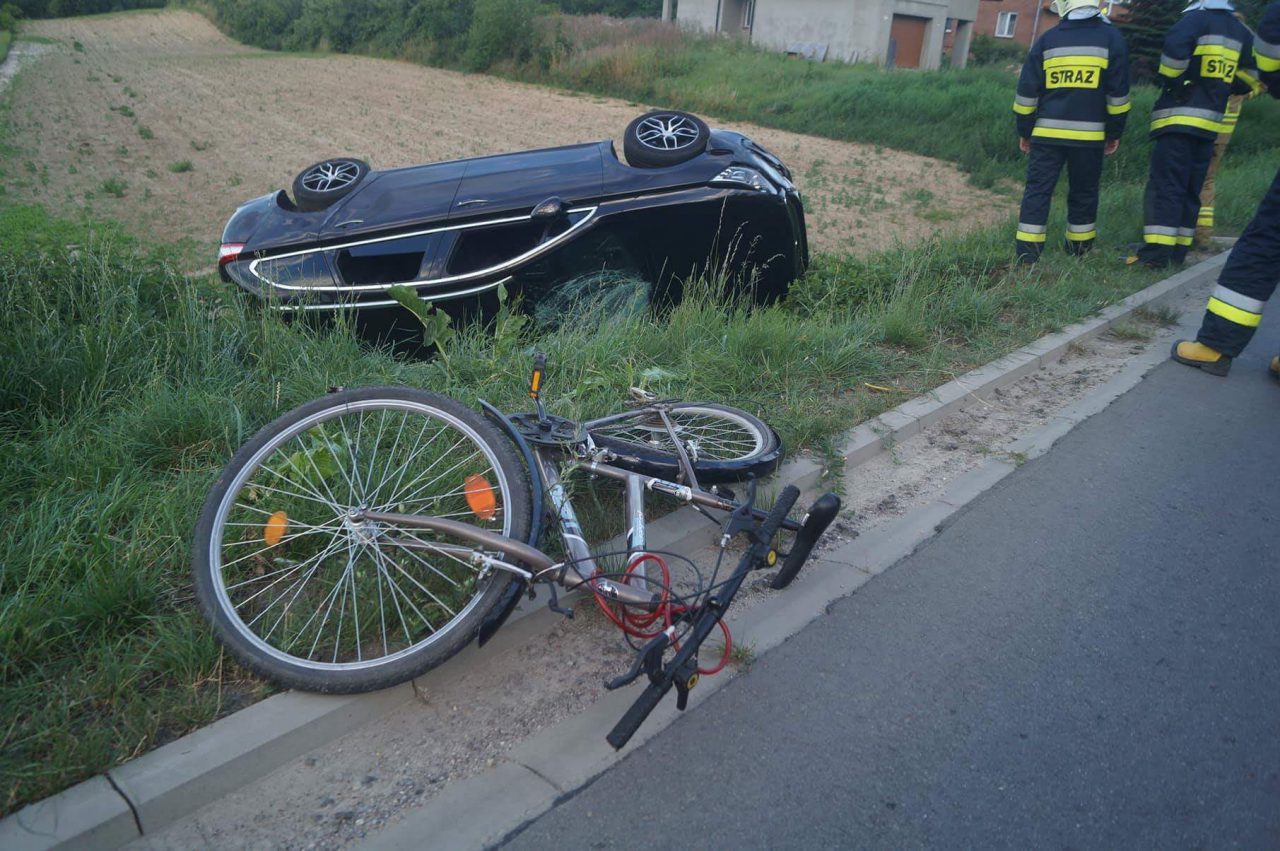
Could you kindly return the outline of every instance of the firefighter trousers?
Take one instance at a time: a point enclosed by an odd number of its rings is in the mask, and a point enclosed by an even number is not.
[[[1157,137],[1152,148],[1148,180],[1144,198],[1145,222],[1142,247],[1138,252],[1139,261],[1146,265],[1161,268],[1184,262],[1194,238],[1200,204],[1200,194],[1213,154],[1215,139],[1199,137],[1184,133],[1166,133]]]
[[[1264,305],[1280,281],[1280,171],[1276,176],[1253,218],[1234,247],[1220,275],[1218,284],[1209,301],[1197,341],[1229,357],[1237,357],[1249,342],[1261,320]]]
[[[1083,254],[1092,247],[1096,238],[1096,222],[1103,157],[1102,146],[1074,146],[1033,142],[1029,156],[1026,181],[1015,241],[1017,260],[1026,263],[1034,263],[1039,259],[1047,238],[1047,225],[1053,193],[1064,165],[1068,173],[1068,221],[1065,246],[1070,253]]]

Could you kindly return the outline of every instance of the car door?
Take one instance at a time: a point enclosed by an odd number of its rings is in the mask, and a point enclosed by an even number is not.
[[[375,173],[349,197],[338,204],[326,220],[320,235],[322,240],[329,241],[407,230],[416,226],[428,227],[434,224],[442,226],[447,218],[467,166],[466,160],[426,165]]]

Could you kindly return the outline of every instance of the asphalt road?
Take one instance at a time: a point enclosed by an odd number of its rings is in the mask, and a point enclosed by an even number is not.
[[[574,847],[810,848],[823,847],[1276,847],[1280,842],[1280,389],[1265,373],[1266,360],[1280,349],[1280,323],[1271,321],[1225,381],[1169,362],[1156,368],[1140,385],[976,501],[930,543],[818,620],[599,779],[509,839],[514,848]]]

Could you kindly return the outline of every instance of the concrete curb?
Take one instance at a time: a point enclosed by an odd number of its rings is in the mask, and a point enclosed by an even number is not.
[[[336,697],[291,692],[277,695],[16,813],[0,822],[0,847],[22,851],[77,846],[114,847],[159,830],[235,789],[259,778],[323,744],[380,717],[409,700],[438,676],[450,676],[477,657],[474,647],[415,682],[373,694]],[[621,759],[604,741],[601,731],[610,728],[639,691],[626,689],[605,696],[585,712],[538,733],[518,746],[507,763],[449,788],[434,801],[375,839],[375,848],[421,847],[423,836],[448,837],[447,847],[482,846],[497,842]],[[1061,358],[1071,345],[1092,339],[1137,310],[1175,300],[1194,287],[1212,281],[1227,258],[1222,253],[1119,302],[1090,319],[1043,338],[859,425],[848,434],[840,452],[849,467],[860,465],[931,424]],[[847,569],[821,571],[821,581],[803,583],[754,607],[741,621],[760,652],[775,646],[821,614],[832,601],[846,595],[911,552],[954,513],[1016,468],[1008,461],[994,459],[956,481],[943,497],[820,559]],[[1043,453],[1075,424],[1100,410],[1139,381],[1165,354],[1159,351],[1136,359],[1105,385],[1012,449],[1029,459]],[[684,552],[713,542],[719,531],[693,510],[679,510],[651,524],[650,547]],[[525,604],[510,624],[492,640],[497,648],[544,628],[543,619],[553,617],[543,606]],[[822,485],[824,468],[803,456],[785,464],[775,478],[778,487],[790,482],[809,492]],[[659,707],[629,745],[628,752],[667,726],[677,714],[670,700]],[[693,704],[703,701],[729,679],[709,678],[690,696]],[[480,818],[459,818],[473,808]],[[494,800],[505,802],[500,813],[492,805]]]

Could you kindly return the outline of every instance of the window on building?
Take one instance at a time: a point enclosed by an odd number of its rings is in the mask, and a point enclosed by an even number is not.
[[[995,35],[1001,38],[1013,38],[1016,29],[1017,13],[1011,12],[999,12]]]
[[[951,34],[954,30],[954,19],[949,17],[945,19],[944,33]]]
[[[754,24],[754,14],[755,0],[747,0],[742,9],[742,25],[743,29],[752,29]]]

